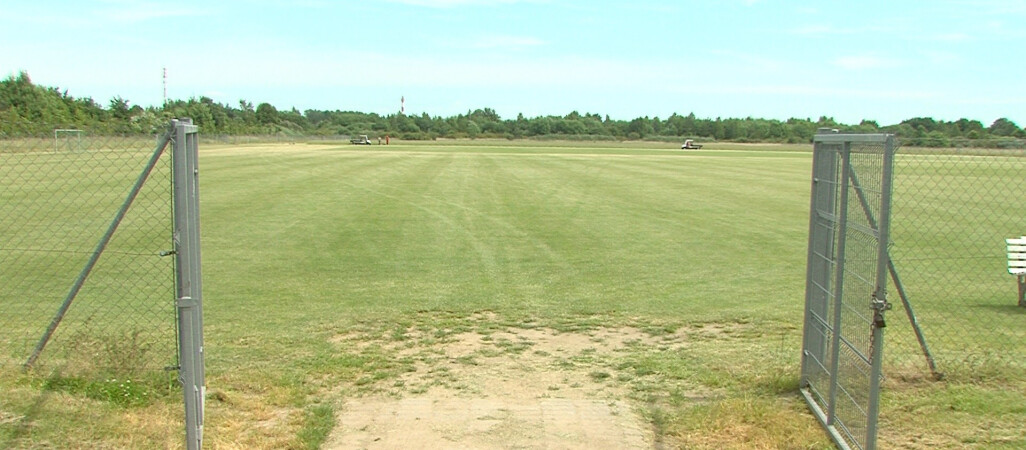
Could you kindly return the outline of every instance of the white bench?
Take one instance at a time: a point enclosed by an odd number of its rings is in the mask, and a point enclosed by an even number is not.
[[[1026,308],[1026,276],[1026,235],[1019,238],[1006,239],[1007,252],[1008,258],[1008,272],[1013,275],[1017,275],[1018,287],[1018,305]]]

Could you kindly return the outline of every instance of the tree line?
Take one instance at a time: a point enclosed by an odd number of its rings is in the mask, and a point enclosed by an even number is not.
[[[439,138],[476,138],[602,140],[657,140],[678,141],[685,138],[738,142],[810,143],[817,129],[826,127],[845,132],[871,133],[884,132],[896,134],[905,145],[939,147],[964,146],[1023,147],[1026,131],[1007,118],[1000,118],[987,126],[977,120],[946,121],[920,117],[905,120],[897,124],[882,126],[872,120],[864,120],[856,125],[838,123],[832,117],[794,118],[786,120],[751,118],[699,118],[692,114],[618,120],[597,114],[573,112],[563,116],[548,115],[529,118],[520,113],[515,119],[503,119],[491,108],[483,108],[448,117],[396,113],[387,115],[341,110],[279,110],[269,103],[254,104],[242,99],[237,105],[221,104],[207,97],[173,100],[159,107],[133,105],[126,99],[115,96],[104,106],[89,98],[76,98],[57,88],[34,85],[27,73],[22,72],[0,81],[0,133],[46,133],[57,127],[86,129],[96,133],[132,134],[157,132],[173,117],[189,117],[207,135],[266,135],[311,136],[365,135],[415,140],[429,140]]]

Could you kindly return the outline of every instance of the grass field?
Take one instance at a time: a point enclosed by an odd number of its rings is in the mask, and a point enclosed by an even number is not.
[[[472,400],[488,389],[474,382],[490,367],[510,363],[514,378],[539,377],[547,397],[582,396],[623,403],[640,417],[654,447],[711,448],[829,448],[831,443],[797,395],[808,223],[810,147],[737,146],[686,152],[652,143],[630,145],[445,141],[368,147],[325,145],[208,146],[201,148],[201,191],[208,401],[204,439],[213,448],[310,448],[341,442],[331,436],[349,400],[443,395]],[[157,447],[181,445],[181,406],[177,393],[151,381],[146,402],[110,402],[8,370],[0,378],[0,447],[84,446]],[[964,377],[938,382],[906,373],[885,383],[880,443],[887,448],[981,447],[1018,449],[1026,445],[1026,377],[981,381]],[[471,350],[453,350],[471,341]]]

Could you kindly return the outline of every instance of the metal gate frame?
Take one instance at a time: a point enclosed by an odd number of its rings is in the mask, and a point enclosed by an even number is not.
[[[884,313],[891,307],[886,298],[889,263],[888,253],[893,165],[895,146],[894,136],[887,134],[856,135],[822,131],[814,137],[813,170],[800,390],[811,410],[840,448],[876,449],[883,343]],[[880,181],[868,186],[863,180]]]

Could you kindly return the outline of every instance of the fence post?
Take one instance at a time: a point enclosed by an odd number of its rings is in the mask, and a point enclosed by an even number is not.
[[[198,184],[198,127],[192,124],[191,119],[172,120],[173,134],[173,154],[174,227],[176,290],[178,321],[179,380],[182,385],[185,409],[186,448],[191,450],[202,448],[205,388],[205,373],[204,369],[200,248]]]

